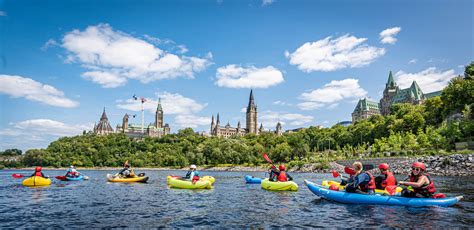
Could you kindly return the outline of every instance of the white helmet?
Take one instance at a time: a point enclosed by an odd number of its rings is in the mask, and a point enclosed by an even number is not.
[[[196,169],[197,168],[196,165],[194,165],[194,164],[190,166],[190,169]]]
[[[72,166],[71,164],[70,168],[74,168],[73,164]]]

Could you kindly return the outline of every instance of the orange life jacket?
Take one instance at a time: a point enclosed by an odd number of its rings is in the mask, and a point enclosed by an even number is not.
[[[430,174],[424,174],[424,173],[418,176],[414,176],[412,173],[410,176],[410,182],[417,182],[420,176],[423,175],[427,177],[429,181],[428,185],[424,185],[418,188],[414,188],[413,186],[413,191],[417,193],[423,193],[434,194],[436,191],[436,189],[433,181],[429,175]]]
[[[395,177],[394,176],[392,172],[387,171],[385,174],[385,180],[383,180],[381,184],[383,188],[387,187],[388,186],[395,186],[397,182]]]
[[[286,172],[284,171],[280,171],[279,176],[278,174],[277,180],[281,182],[287,182],[288,180],[286,174]]]

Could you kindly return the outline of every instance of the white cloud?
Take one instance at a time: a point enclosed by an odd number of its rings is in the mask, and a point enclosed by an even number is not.
[[[254,66],[242,67],[233,64],[218,68],[216,74],[216,85],[221,87],[236,88],[266,88],[282,83],[284,80],[282,72],[272,66],[262,67],[264,68],[258,68]]]
[[[275,1],[276,0],[262,0],[262,6],[265,6],[273,4]]]
[[[77,107],[79,104],[79,102],[66,98],[63,92],[50,85],[43,84],[32,79],[19,76],[11,75],[0,75],[0,93],[9,95],[14,98],[18,98],[22,97],[32,101],[40,102],[49,105],[60,107],[68,108]]]
[[[353,68],[367,66],[379,57],[385,55],[385,49],[370,46],[365,43],[367,39],[365,38],[359,38],[347,34],[340,37],[333,39],[329,37],[313,42],[307,42],[297,49],[292,53],[286,51],[285,56],[290,59],[290,64],[297,65],[299,69],[305,72],[322,71],[326,72],[346,68]]]
[[[51,39],[49,39],[41,48],[41,50],[46,51],[48,48],[53,47],[58,45],[59,44],[55,41],[57,40]]]
[[[246,113],[247,109],[248,108],[244,107],[240,110],[242,113]]]
[[[311,116],[308,116],[296,113],[275,112],[273,111],[264,111],[260,117],[261,118],[259,118],[265,129],[275,129],[277,123],[279,122],[283,125],[299,126],[302,125],[307,124],[313,121],[315,119]]]
[[[287,106],[291,106],[291,104],[283,101],[278,100],[273,102],[274,105]]]
[[[202,58],[186,56],[179,56],[161,49],[145,40],[134,37],[126,33],[119,31],[114,31],[112,27],[107,24],[99,24],[99,25],[87,27],[84,31],[76,30],[69,32],[63,37],[61,46],[68,51],[67,62],[77,62],[90,71],[83,74],[88,79],[105,87],[110,88],[117,87],[125,84],[127,79],[133,79],[138,80],[143,83],[164,79],[170,79],[180,77],[193,78],[196,73],[202,71],[211,64],[212,55],[209,53],[206,57]],[[180,53],[187,52],[187,48],[184,46],[178,47]],[[148,36],[144,36],[149,40],[153,37]],[[158,39],[156,42],[164,42]]]
[[[300,103],[299,102],[298,107],[303,110],[312,110],[327,106],[330,109],[337,107],[337,102],[347,99],[357,99],[363,97],[367,95],[367,91],[360,87],[357,79],[348,78],[340,81],[334,80],[329,83],[324,85],[322,88],[316,89],[306,93],[302,93],[299,97],[299,99],[304,101]]]
[[[449,82],[452,78],[457,76],[454,70],[450,69],[443,72],[439,70],[434,67],[431,67],[417,73],[406,73],[403,71],[398,71],[395,75],[396,81],[398,85],[402,88],[406,88],[410,87],[413,81],[416,81],[421,88],[424,93],[427,93],[442,90]]]
[[[210,126],[211,122],[211,118],[207,117],[198,116],[194,115],[178,115],[176,116],[175,117],[175,124],[182,128],[188,128],[186,127],[195,128],[199,126]]]
[[[4,11],[0,11],[0,16],[7,16],[7,13]]]
[[[175,114],[182,115],[187,115],[199,112],[205,107],[207,106],[207,103],[202,104],[197,102],[193,99],[185,97],[177,93],[162,92],[164,93],[157,93],[155,98],[146,98],[147,100],[144,104],[144,109],[154,114],[155,113],[158,102],[157,98],[161,98],[161,102],[164,114],[171,115]],[[124,100],[117,100],[117,107],[127,110],[134,111],[141,111],[141,104],[139,100],[135,100],[132,98]]]
[[[380,36],[380,42],[383,44],[395,44],[397,40],[395,37],[401,30],[401,27],[391,27],[393,28],[388,28],[384,30],[379,34]]]
[[[3,141],[0,144],[0,149],[13,148],[25,149],[34,148],[44,148],[52,141],[53,141],[59,137],[68,136],[79,135],[85,130],[91,130],[94,124],[66,124],[59,121],[48,119],[32,119],[23,121],[10,123],[7,128],[0,130],[0,137]]]
[[[419,59],[411,59],[409,62],[409,64],[416,64],[418,60]]]

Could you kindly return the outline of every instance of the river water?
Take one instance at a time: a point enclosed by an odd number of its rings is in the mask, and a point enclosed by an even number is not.
[[[438,190],[449,196],[463,195],[464,199],[453,207],[428,207],[422,208],[387,206],[350,205],[331,202],[321,199],[310,192],[304,184],[303,178],[319,183],[325,179],[331,179],[330,174],[291,173],[300,187],[298,192],[273,192],[262,190],[259,185],[247,185],[244,181],[244,175],[265,176],[260,172],[210,172],[202,171],[200,175],[210,175],[217,178],[213,189],[196,191],[191,190],[171,189],[166,186],[166,174],[185,174],[185,171],[143,171],[151,178],[147,184],[138,183],[132,184],[110,183],[106,182],[106,173],[114,173],[110,171],[87,170],[82,172],[90,177],[89,181],[69,182],[60,182],[54,179],[52,186],[40,188],[28,188],[21,185],[22,179],[11,178],[12,173],[32,174],[31,171],[0,170],[0,228],[37,227],[85,228],[90,227],[138,227],[142,228],[161,227],[177,227],[182,228],[195,227],[262,228],[285,227],[393,227],[400,228],[415,227],[430,228],[459,227],[474,227],[474,177],[434,177]],[[58,176],[63,171],[44,171],[48,176]]]

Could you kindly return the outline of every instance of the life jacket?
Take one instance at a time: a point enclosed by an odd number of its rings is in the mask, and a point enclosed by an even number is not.
[[[429,181],[428,185],[424,185],[418,188],[414,188],[413,186],[413,191],[417,193],[421,193],[434,194],[436,191],[436,189],[433,181],[429,175],[430,174],[424,174],[424,173],[418,176],[414,176],[412,173],[410,176],[410,182],[417,182],[420,176],[423,175],[427,177]]]
[[[281,171],[278,176],[277,179],[278,181],[282,182],[286,182],[288,181],[287,176],[285,171]]]
[[[387,171],[385,174],[385,180],[383,180],[381,184],[382,184],[382,188],[383,186],[384,188],[388,186],[395,186],[397,182],[395,177],[394,176],[392,172]]]
[[[370,172],[366,171],[362,173],[366,173],[370,177],[370,181],[366,184],[364,185],[360,185],[359,187],[362,191],[367,192],[368,190],[372,190],[376,189],[376,186],[374,177]]]
[[[35,176],[42,177],[42,175],[41,171],[36,171],[35,174]]]

